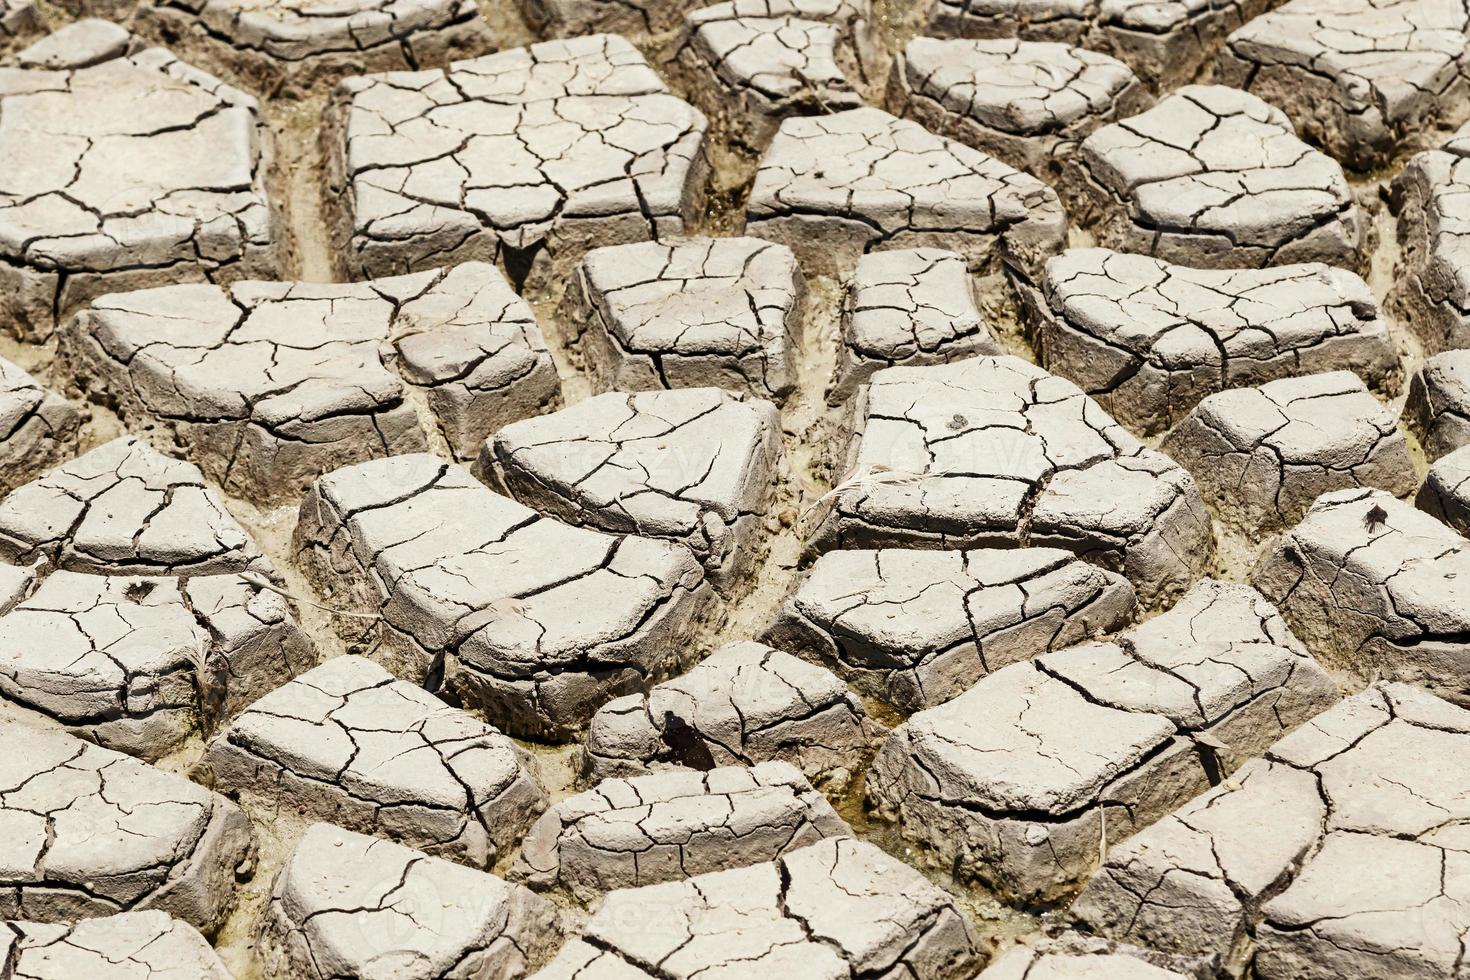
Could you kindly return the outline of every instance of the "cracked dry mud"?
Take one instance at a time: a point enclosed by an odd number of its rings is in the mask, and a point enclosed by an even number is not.
[[[222,489],[267,504],[295,503],[314,479],[339,467],[377,457],[426,451],[437,435],[457,458],[473,460],[487,431],[559,405],[562,391],[555,367],[533,313],[491,265],[468,263],[449,269],[344,285],[246,282],[231,286],[179,285],[103,297],[75,317],[62,331],[60,357],[89,397],[112,404],[129,425],[165,427]]]
[[[969,275],[964,257],[950,250],[919,248],[875,252],[863,255],[847,285],[841,317],[841,353],[828,401],[839,404],[879,369],[897,365],[919,366],[960,360],[979,354],[1001,354],[1002,348],[978,307],[978,283]]]
[[[36,713],[106,747],[154,761],[176,749],[195,731],[207,734],[251,703],[315,664],[317,652],[292,618],[284,598],[229,574],[173,578],[85,574],[59,570],[45,578],[35,591],[0,617],[0,698]]]
[[[1205,580],[1168,612],[1106,642],[1088,643],[1002,668],[946,704],[920,712],[888,736],[867,776],[867,795],[879,818],[897,822],[904,837],[920,847],[923,859],[984,883],[1015,903],[1046,901],[1062,896],[1095,869],[1101,841],[1122,839],[1150,824],[1336,700],[1337,688],[1262,596],[1246,586]]]
[[[488,866],[517,843],[547,800],[523,750],[491,727],[443,703],[418,686],[397,680],[380,666],[357,656],[336,657],[261,697],[212,740],[194,775],[223,793],[256,795],[259,806],[291,810],[476,866]]]
[[[4,980],[67,980],[86,977],[150,980],[232,980],[230,973],[204,937],[186,923],[157,910],[132,912],[62,924],[9,921],[0,926],[0,951],[6,964],[0,973]]]
[[[1464,762],[1470,750],[1470,714],[1412,686],[1383,683],[1337,705],[1270,747],[1264,758],[1250,761],[1230,781],[1202,795],[1138,836],[1111,849],[1106,864],[1073,906],[1072,914],[1101,931],[1170,952],[1219,955],[1236,968],[1254,947],[1254,975],[1266,980],[1327,976],[1450,977],[1458,974],[1467,919],[1463,835],[1465,800]],[[1361,872],[1366,866],[1395,869],[1370,886]]]
[[[1058,177],[1063,159],[1076,151],[1079,142],[1099,126],[1144,110],[1152,99],[1127,66],[1105,54],[1057,43],[1008,39],[945,39],[922,37],[909,42],[889,75],[888,100],[892,111],[1040,177]]]
[[[1300,524],[1280,537],[1252,574],[1255,585],[1279,607],[1293,630],[1324,661],[1368,680],[1382,678],[1414,683],[1453,701],[1470,703],[1470,617],[1458,573],[1470,563],[1470,541],[1427,514],[1381,490],[1357,489],[1327,492],[1316,501]]]
[[[495,49],[495,37],[471,0],[334,0],[328,4],[311,0],[146,0],[138,7],[137,28],[172,45],[203,64],[216,64],[254,90],[301,95],[350,74],[430,67]]]
[[[774,863],[710,873],[686,880],[609,893],[587,924],[582,937],[569,942],[536,980],[572,980],[577,977],[687,979],[702,976],[750,976],[776,970],[789,976],[838,979],[905,975],[934,980],[963,980],[972,976],[983,958],[970,927],[949,895],[915,871],[872,845],[849,838],[834,838],[788,853]]]
[[[304,498],[294,540],[300,561],[326,599],[375,618],[335,621],[396,676],[433,688],[449,688],[507,734],[570,741],[603,702],[668,675],[691,657],[677,639],[705,615],[710,590],[701,566],[687,547],[650,538],[616,536],[564,524],[487,489],[461,467],[427,454],[412,454],[358,464],[321,477]]]
[[[1351,272],[1314,263],[1255,270],[1207,270],[1172,264],[1149,256],[1091,248],[1071,249],[1047,263],[1038,300],[1022,307],[1045,367],[1079,385],[1121,423],[1143,433],[1161,432],[1180,421],[1203,397],[1219,391],[1324,371],[1351,370],[1377,389],[1388,390],[1400,374],[1393,337],[1368,284]]]
[[[1276,380],[1255,388],[1235,388],[1205,397],[1165,438],[1160,447],[1193,474],[1219,519],[1256,538],[1295,524],[1322,493],[1355,487],[1376,487],[1401,498],[1411,495],[1417,484],[1407,442],[1393,414],[1369,392],[1358,375],[1343,371]]]
[[[1108,53],[1125,62],[1153,88],[1170,88],[1192,80],[1232,30],[1271,7],[1273,0],[936,0],[930,9],[927,33],[942,37],[1002,38],[1007,37],[1072,44]]]
[[[834,797],[840,794],[856,774],[855,770],[884,731],[838,677],[826,669],[760,643],[742,641],[719,648],[682,676],[652,687],[646,694],[628,695],[605,704],[593,718],[586,737],[582,763],[582,779],[591,786],[611,777],[626,777],[676,767],[709,769],[717,765],[752,765],[772,760],[789,762]]]
[[[1131,436],[1075,385],[1014,356],[974,358],[940,366],[884,369],[855,395],[848,420],[846,466],[859,473],[882,467],[904,479],[856,483],[842,489],[812,517],[808,551],[892,546],[962,548],[985,546],[1057,546],[1129,578],[1146,609],[1166,604],[1205,570],[1214,545],[1210,521],[1194,479],[1179,465]]]
[[[1055,192],[1040,181],[974,149],[932,133],[919,124],[868,106],[828,115],[792,118],[784,121],[759,163],[746,207],[746,233],[790,246],[807,275],[848,276],[862,255],[882,248],[943,247],[962,254],[973,271],[1006,271],[1023,282],[1030,282],[1045,259],[1065,245],[1067,217]]]
[[[331,143],[333,245],[339,272],[353,278],[394,275],[472,260],[496,262],[516,279],[544,283],[562,279],[589,248],[680,234],[702,209],[706,118],[669,90],[639,52],[622,36],[598,35],[533,45],[456,63],[447,69],[348,77],[336,91],[323,137]]]
[[[1450,980],[1468,972],[1470,615],[1460,567],[1470,549],[1469,282],[1460,226],[1470,146],[1469,7],[1451,0],[0,0],[0,932],[0,980],[752,980]]]
[[[685,17],[677,57],[686,86],[719,135],[746,153],[757,154],[765,147],[784,118],[853,109],[863,105],[870,73],[875,71],[869,0],[729,0],[689,12]]]
[[[568,292],[567,306],[593,385],[599,391],[621,391],[718,385],[783,402],[796,387],[795,351],[801,340],[806,284],[790,248],[752,238],[694,238],[599,248],[586,255]]]
[[[14,335],[44,342],[68,312],[104,293],[178,282],[223,282],[274,275],[279,269],[280,227],[264,190],[273,142],[255,99],[157,47],[74,70],[0,70],[0,155],[10,161],[0,193],[0,310]]]
[[[17,564],[30,564],[42,557],[61,569],[107,574],[199,575],[270,570],[269,562],[193,463],[168,457],[133,436],[123,436],[101,445],[20,487],[0,501],[0,557]]]
[[[520,502],[574,524],[588,525],[608,532],[661,538],[683,543],[701,560],[714,586],[728,593],[753,571],[782,464],[779,411],[772,404],[718,388],[685,388],[666,391],[602,394],[551,415],[528,419],[500,430],[484,446],[480,468]]]
[[[766,863],[824,838],[850,836],[850,828],[798,770],[786,762],[766,761],[750,767],[730,766],[701,772],[678,769],[630,778],[601,780],[595,788],[562,801],[543,814],[527,835],[510,877],[540,891],[559,887],[587,904],[606,892],[684,879],[704,873]]]
[[[0,884],[0,918],[50,923],[156,909],[174,916],[212,936],[233,904],[235,873],[249,862],[256,846],[250,821],[235,804],[187,780],[58,731],[6,721],[0,728],[7,750],[0,758],[0,816],[4,877]]]
[[[520,977],[535,969],[556,948],[562,931],[553,905],[521,885],[387,841],[318,822],[306,831],[277,875],[258,929],[267,976],[322,980],[340,977],[383,977],[420,978],[490,976]]]
[[[1405,311],[1407,321],[1430,354],[1463,348],[1470,340],[1470,278],[1464,271],[1470,252],[1470,167],[1464,157],[1470,153],[1470,132],[1462,130],[1440,147],[1416,154],[1393,180],[1390,199],[1398,214],[1398,238],[1403,247],[1390,300]]]
[[[1467,55],[1470,11],[1462,0],[1378,0],[1368,3],[1345,0],[1292,0],[1234,30],[1219,53],[1216,80],[1252,92],[1284,110],[1305,137],[1354,169],[1369,170],[1390,161],[1402,147],[1418,145],[1437,128],[1454,128],[1470,117],[1470,59]]]
[[[1429,460],[1438,459],[1470,443],[1470,351],[1452,350],[1429,357],[1411,379],[1403,411],[1403,423],[1415,431]]]
[[[1189,85],[1161,99],[1152,109],[1093,131],[1069,160],[1061,186],[1073,219],[1092,228],[1100,245],[1202,268],[1252,268],[1302,262],[1323,262],[1359,271],[1365,265],[1367,225],[1339,163],[1300,140],[1282,110],[1248,93],[1218,85]]]
[[[830,668],[856,690],[907,712],[933,706],[963,693],[981,677],[1015,662],[1125,626],[1136,612],[1133,587],[1119,575],[1087,564],[1068,552],[1050,548],[937,551],[893,549],[833,551],[820,557],[764,635],[766,642]]]

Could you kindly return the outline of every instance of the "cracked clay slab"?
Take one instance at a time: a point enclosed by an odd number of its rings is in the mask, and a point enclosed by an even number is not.
[[[1195,980],[1197,963],[1183,957],[1172,956],[1067,931],[1058,938],[1046,938],[1029,945],[1016,946],[996,957],[975,980]]]
[[[1365,171],[1388,164],[1402,147],[1420,145],[1437,128],[1454,128],[1470,117],[1470,53],[1467,49],[1470,11],[1462,0],[1292,0],[1233,31],[1220,51],[1215,76],[1220,83],[1244,89],[1281,108],[1305,137],[1350,167]]]
[[[1148,92],[1126,65],[1102,53],[1057,43],[1011,39],[949,39],[922,37],[911,40],[897,59],[889,77],[887,96],[890,110],[1039,177],[1059,178],[1063,158],[1075,152],[1080,141],[1101,125],[1136,114],[1152,102]]]
[[[1203,397],[1218,391],[1319,371],[1352,370],[1375,389],[1388,390],[1398,377],[1397,351],[1373,293],[1360,276],[1316,262],[1257,270],[1208,270],[1176,265],[1148,256],[1094,248],[1070,249],[1047,264],[1039,295],[1022,307],[1045,367],[1079,385],[1121,423],[1142,434],[1164,431],[1184,417]]]
[[[670,93],[637,49],[620,36],[596,35],[508,50],[429,71],[358,76],[343,81],[328,109],[329,185],[335,204],[331,218],[341,271],[348,278],[386,276],[473,260],[496,262],[518,285],[562,283],[589,248],[680,235],[703,209],[705,116]]]
[[[764,641],[829,668],[860,692],[908,712],[930,707],[961,694],[983,676],[1016,662],[1125,626],[1135,614],[1134,588],[1121,576],[1089,564],[1059,548],[1020,549],[834,551],[821,555],[763,636]]]
[[[729,0],[687,13],[673,64],[684,74],[685,88],[711,121],[714,132],[750,155],[757,154],[766,146],[784,118],[842,111],[859,107],[877,69],[870,0]]]
[[[530,307],[514,293],[494,266],[471,262],[453,268],[351,284],[242,282],[226,288],[208,284],[170,286],[99,298],[61,330],[61,362],[91,396],[115,406],[128,424],[166,426],[211,479],[230,492],[264,504],[295,503],[314,478],[348,464],[398,453],[427,451],[430,432],[442,435],[457,459],[473,459],[483,439],[496,428],[560,404],[560,381]]]
[[[1414,429],[1428,458],[1432,461],[1470,444],[1470,350],[1451,350],[1426,358],[1411,380],[1403,412],[1403,421]]]
[[[559,412],[510,425],[485,442],[480,469],[521,502],[564,521],[610,532],[667,539],[685,544],[704,565],[713,585],[726,593],[754,570],[780,471],[782,456],[780,414],[773,404],[717,388],[684,388],[631,394],[612,392],[586,399]]]
[[[66,400],[43,386],[16,364],[0,357],[0,493],[8,493],[74,455],[77,448],[81,416]]]
[[[495,39],[473,0],[334,0],[329,4],[306,0],[144,0],[133,19],[139,31],[169,43],[189,58],[208,64],[219,64],[252,90],[302,97],[347,75],[432,67],[495,49]]]
[[[133,911],[162,910],[212,936],[233,905],[237,871],[253,860],[254,840],[249,821],[235,805],[185,779],[59,731],[5,722],[0,729],[6,751],[0,754],[0,867],[6,869],[0,882],[0,918],[52,923]]]
[[[45,342],[67,314],[98,295],[170,283],[270,278],[278,272],[279,230],[264,188],[271,155],[271,136],[254,99],[157,48],[72,70],[0,69],[0,157],[10,161],[0,192],[0,312],[20,339]]]
[[[925,33],[938,37],[1009,38],[1066,43],[1109,54],[1126,64],[1155,90],[1167,90],[1193,80],[1230,32],[1266,10],[1276,0],[935,0]]]
[[[61,569],[107,574],[200,575],[271,570],[268,561],[192,463],[167,457],[132,436],[122,436],[66,463],[7,495],[0,503],[0,558],[26,565],[43,556]]]
[[[1470,533],[1470,449],[1462,448],[1442,457],[1431,464],[1423,484],[1419,487],[1415,500],[1416,506],[1453,528],[1462,535]]]
[[[881,370],[855,395],[847,423],[846,471],[855,474],[813,518],[806,542],[810,555],[836,549],[888,547],[952,548],[1037,546],[1062,547],[1130,579],[1144,608],[1154,608],[1186,590],[1208,565],[1214,547],[1210,520],[1193,478],[1182,467],[1133,438],[1075,385],[1014,356],[974,358],[945,365]]]
[[[841,344],[836,374],[828,395],[828,403],[839,404],[879,369],[897,365],[916,366],[948,362],[982,354],[1001,354],[1003,349],[979,309],[980,283],[970,275],[964,256],[943,249],[919,248],[873,252],[862,256],[845,288],[840,326]]]
[[[519,0],[518,7],[527,24],[541,36],[564,38],[604,32],[636,39],[645,39],[673,31],[679,27],[685,14],[693,5],[691,0]]]
[[[587,254],[568,288],[566,316],[577,338],[595,389],[602,392],[709,386],[725,387],[781,402],[794,392],[797,380],[796,355],[802,332],[806,285],[791,249],[755,238],[692,238],[599,248]]]
[[[49,924],[19,921],[0,922],[0,977],[4,980],[76,980],[82,976],[96,980],[234,980],[206,939],[194,927],[159,910],[122,913],[70,923]]]
[[[766,863],[825,838],[850,836],[850,828],[798,770],[786,762],[770,761],[747,766],[722,767],[703,772],[679,769],[625,779],[604,779],[594,788],[557,803],[533,825],[508,876],[538,890],[561,888],[588,904],[605,892],[680,880],[700,874]]]
[[[746,233],[790,246],[808,275],[847,276],[864,253],[889,248],[935,247],[960,252],[974,271],[998,272],[1003,267],[1022,282],[1032,281],[1046,258],[1062,249],[1066,242],[1067,217],[1055,192],[1040,181],[972,148],[929,132],[921,125],[869,106],[829,115],[791,118],[784,121],[760,162],[746,207]]]
[[[263,974],[269,980],[325,980],[390,977],[396,980],[434,980],[451,977],[524,977],[545,961],[563,938],[556,907],[524,886],[387,841],[317,822],[306,831],[277,874],[268,903],[258,923]]]
[[[709,770],[718,765],[751,765],[770,760],[788,761],[831,795],[838,795],[858,771],[884,729],[868,716],[860,702],[831,671],[760,643],[738,642],[721,647],[685,674],[655,686],[646,694],[632,695],[609,702],[594,716],[586,737],[582,776],[592,786],[607,778],[636,776],[674,766]]]
[[[1418,486],[1406,439],[1395,418],[1354,373],[1343,371],[1276,380],[1255,388],[1234,388],[1205,397],[1165,438],[1160,448],[1194,475],[1203,495],[1223,522],[1256,539],[1297,523],[1322,493],[1356,487],[1373,487],[1407,498]]]
[[[1438,978],[1458,975],[1463,953],[1462,938],[1470,927],[1470,863],[1465,846],[1470,752],[1470,714],[1409,685],[1378,684],[1312,719],[1219,785],[1132,839],[1111,848],[1105,865],[1071,908],[1074,916],[1094,930],[1166,952],[1220,957],[1228,974],[1275,980],[1340,977]]]
[[[413,683],[450,689],[507,735],[566,741],[576,735],[604,701],[651,685],[689,659],[688,631],[705,615],[711,593],[698,560],[682,545],[643,537],[620,537],[560,523],[487,489],[461,467],[424,453],[375,460],[340,469],[317,480],[302,503],[294,542],[306,572],[328,604],[377,615],[369,620],[337,617],[337,625],[394,674]]]
[[[251,702],[310,667],[318,659],[314,646],[293,620],[284,597],[229,574],[173,578],[85,574],[59,570],[46,577],[30,596],[0,617],[0,698],[36,713],[106,747],[153,761],[178,748],[195,732],[207,736]]]
[[[528,754],[495,729],[446,704],[421,687],[397,680],[372,661],[350,655],[333,658],[256,701],[211,742],[194,774],[206,784],[232,795],[247,794],[267,807],[296,813],[388,839],[477,867],[487,867],[515,844],[546,804],[546,793],[537,780]]]
[[[810,980],[855,980],[872,977],[903,977],[915,980],[964,980],[973,976],[984,959],[979,940],[949,895],[917,872],[867,842],[834,837],[784,855],[777,862],[701,875],[689,879],[609,893],[577,939],[572,940],[534,980],[569,980],[592,977],[626,980],[692,980],[697,977],[782,975]]]
[[[1068,161],[1062,187],[1070,214],[1080,225],[1091,226],[1100,245],[1199,268],[1240,269],[1319,261],[1361,272],[1366,263],[1367,222],[1338,163],[1300,140],[1283,112],[1249,93],[1217,85],[1191,85],[1176,91],[1145,112],[1095,130]]]
[[[1177,807],[1338,699],[1337,686],[1292,635],[1271,603],[1247,586],[1204,580],[1173,608],[1110,642],[1095,642],[1017,663],[986,676],[960,697],[915,715],[887,738],[867,776],[867,797],[880,819],[897,822],[904,838],[920,846],[920,859],[986,885],[1004,900],[1022,904],[1056,899],[1087,877],[1100,860],[1100,840],[1122,840]]]
[[[1470,347],[1470,221],[1470,127],[1465,127],[1441,147],[1416,154],[1392,181],[1390,203],[1397,215],[1397,236],[1402,248],[1396,268],[1389,303],[1403,312],[1400,321],[1411,327],[1429,355]]]
[[[1382,490],[1356,489],[1326,493],[1315,502],[1300,524],[1284,534],[1252,574],[1253,584],[1278,605],[1290,626],[1318,658],[1365,678],[1413,682],[1456,703],[1470,703],[1470,602],[1465,598],[1470,566],[1470,541],[1424,512]]]

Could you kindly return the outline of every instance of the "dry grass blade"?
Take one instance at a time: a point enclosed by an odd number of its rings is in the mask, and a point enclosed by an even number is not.
[[[882,464],[875,463],[849,470],[840,480],[808,506],[805,513],[808,514],[824,506],[829,505],[843,494],[851,490],[868,488],[879,485],[904,485],[916,483],[924,478],[923,474],[897,470]]]

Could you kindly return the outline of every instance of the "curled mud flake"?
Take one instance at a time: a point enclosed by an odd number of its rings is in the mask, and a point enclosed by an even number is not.
[[[0,501],[0,555],[15,563],[30,563],[43,556],[60,569],[107,574],[204,575],[271,570],[269,563],[193,464],[165,456],[134,437],[124,436],[102,445],[19,488]]]
[[[1390,201],[1398,216],[1397,238],[1403,245],[1389,302],[1402,312],[1401,320],[1414,330],[1428,355],[1442,354],[1447,359],[1470,344],[1470,241],[1470,143],[1470,124],[1442,147],[1416,154],[1392,182]],[[1437,360],[1432,356],[1425,366],[1426,378]]]
[[[842,111],[862,106],[869,76],[876,74],[877,62],[869,0],[730,0],[690,12],[685,18],[674,64],[699,107],[716,123],[715,132],[749,154],[757,154],[766,146],[783,118]]]
[[[0,944],[7,952],[7,976],[39,980],[72,980],[79,977],[142,977],[148,980],[232,980],[232,976],[208,942],[195,928],[161,910],[127,912],[62,924],[10,921],[0,926],[10,934]]]
[[[841,322],[841,345],[836,376],[827,398],[833,405],[847,400],[856,388],[881,368],[897,365],[916,366],[951,362],[979,354],[1001,354],[1002,348],[978,308],[979,283],[970,275],[965,259],[957,253],[939,249],[921,248],[873,252],[861,257],[846,290]]]
[[[0,699],[99,744],[151,761],[175,751],[195,732],[207,735],[257,698],[313,665],[317,653],[278,595],[259,596],[246,574],[148,578],[57,571],[45,578],[33,593],[0,616],[0,643],[8,653],[0,658]]]
[[[561,411],[508,426],[487,439],[481,454],[481,470],[523,503],[564,520],[613,533],[633,533],[684,543],[702,561],[714,586],[727,595],[740,589],[756,566],[765,537],[765,525],[782,471],[781,422],[774,404],[717,388],[681,388],[643,393],[612,392],[595,396]]]
[[[1451,350],[1427,358],[1411,380],[1403,412],[1403,421],[1419,435],[1425,453],[1431,461],[1450,454],[1462,447],[1470,444],[1470,350]]]
[[[186,57],[216,65],[253,90],[270,92],[277,97],[305,96],[325,90],[344,75],[434,67],[495,49],[495,39],[473,0],[341,0],[325,5],[305,0],[144,0],[133,19],[134,28],[151,37],[175,43]]]

